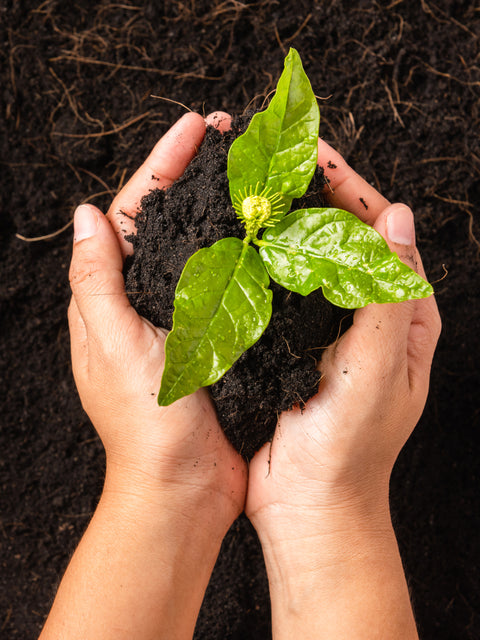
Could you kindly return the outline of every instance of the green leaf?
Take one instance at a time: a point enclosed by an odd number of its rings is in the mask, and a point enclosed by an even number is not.
[[[371,303],[399,302],[404,300],[428,297],[433,291],[432,286],[401,261],[396,254],[391,252],[385,240],[372,228],[350,213],[339,209],[322,209],[315,208],[294,211],[273,228],[266,231],[259,242],[260,254],[272,279],[288,289],[306,295],[321,286],[326,298],[335,305],[346,308],[359,308]]]
[[[188,260],[176,288],[175,307],[173,318],[173,328],[167,338],[165,347],[166,359],[158,401],[160,405],[165,406],[201,387],[213,384],[229,369],[242,353],[255,343],[262,334],[269,322],[272,308],[272,292],[268,289],[269,281],[268,275],[256,250],[237,238],[224,238],[209,248],[201,249]]]
[[[228,160],[228,176],[232,201],[236,193],[244,197],[245,189],[254,188],[259,184],[259,191],[265,188],[271,188],[272,192],[283,194],[282,213],[288,212],[292,199],[302,196],[305,192],[314,173],[317,161],[317,147],[320,117],[317,102],[309,81],[304,71],[298,52],[291,48],[285,60],[285,68],[278,82],[276,92],[267,109],[254,115],[245,133],[234,141],[229,151]]]

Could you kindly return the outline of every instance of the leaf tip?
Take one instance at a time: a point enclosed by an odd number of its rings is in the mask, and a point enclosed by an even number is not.
[[[162,385],[157,396],[157,402],[159,406],[169,406],[173,401],[168,399],[168,392],[165,392],[163,385]]]

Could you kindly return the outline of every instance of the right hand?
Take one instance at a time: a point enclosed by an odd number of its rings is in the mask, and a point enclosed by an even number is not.
[[[315,640],[419,639],[389,511],[389,481],[394,462],[422,413],[427,394],[431,362],[440,330],[440,321],[434,297],[428,299],[381,305],[372,304],[354,313],[353,326],[324,352],[320,367],[322,376],[317,394],[302,410],[295,408],[280,417],[272,443],[264,446],[250,462],[246,513],[256,529],[262,544],[268,575],[272,607],[273,636],[278,640],[296,637]],[[351,169],[336,151],[319,141],[319,162],[325,167],[335,194],[331,197],[331,205],[351,211],[376,228],[404,261],[424,275],[414,242],[413,215],[405,205],[390,204]]]
[[[308,538],[316,528],[329,526],[327,514],[340,513],[343,507],[372,512],[373,505],[388,514],[388,485],[394,462],[422,413],[428,392],[430,366],[440,330],[440,320],[435,300],[431,298],[394,304],[372,304],[355,312],[353,326],[325,351],[319,367],[322,375],[318,393],[302,410],[295,408],[281,415],[272,443],[264,446],[250,463],[246,511],[264,542],[273,549],[279,539]],[[414,242],[413,214],[405,205],[389,203],[349,167],[340,155],[323,142],[319,140],[319,163],[324,166],[334,192],[331,205],[351,211],[376,228],[405,262],[425,276]]]

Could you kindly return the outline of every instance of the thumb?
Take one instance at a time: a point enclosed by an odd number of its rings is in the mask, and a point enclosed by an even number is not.
[[[410,208],[400,203],[388,205],[375,220],[374,227],[386,240],[391,250],[397,254],[402,261],[418,273],[419,257],[415,244],[414,216]],[[399,345],[403,345],[406,341],[414,308],[414,300],[400,303],[376,305],[371,305],[357,312],[357,321],[364,317],[369,320],[372,314],[383,323],[383,334],[393,341],[397,341]]]
[[[441,330],[441,322],[434,296],[428,298],[401,303],[402,308],[408,306],[412,309],[412,314],[408,337],[409,373],[411,386],[428,384],[428,376],[434,352]],[[375,225],[377,229],[387,240],[391,249],[397,252],[400,258],[421,276],[426,279],[425,271],[419,254],[413,243],[406,245],[407,241],[411,241],[409,234],[409,217],[413,217],[411,212],[405,205],[393,204],[384,211]]]
[[[400,203],[397,203],[387,206],[377,219],[374,225],[375,229],[385,238],[391,250],[397,253],[401,260],[413,269],[418,272],[418,261],[419,257],[416,250],[415,239],[414,217],[411,209],[405,205]]]
[[[405,302],[385,304],[372,304],[357,310],[354,315],[353,327],[346,332],[331,354],[339,367],[343,357],[357,355],[360,360],[368,359],[371,368],[375,366],[379,367],[396,366],[400,368],[407,360],[408,340],[416,301],[405,301]],[[386,207],[377,218],[374,227],[387,241],[391,250],[397,253],[401,260],[414,269],[419,258],[415,246],[414,218],[411,210],[403,204],[393,204]]]
[[[125,316],[136,315],[127,298],[125,291],[122,256],[119,244],[111,225],[99,209],[89,204],[78,206],[74,216],[74,241],[70,273],[70,283],[74,300],[85,325],[88,335],[94,334],[101,340],[107,340],[113,335],[112,324]]]

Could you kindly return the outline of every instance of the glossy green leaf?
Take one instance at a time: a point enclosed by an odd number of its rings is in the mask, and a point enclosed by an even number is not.
[[[188,260],[177,286],[173,319],[173,328],[166,340],[166,362],[158,399],[159,404],[165,406],[201,387],[213,384],[229,369],[242,353],[255,343],[262,334],[269,322],[272,308],[272,292],[268,289],[269,281],[268,275],[256,250],[237,238],[224,238],[208,248],[200,250]]]
[[[314,173],[317,161],[317,146],[319,127],[319,111],[316,99],[302,65],[298,51],[291,49],[285,60],[284,70],[278,82],[276,92],[267,109],[254,115],[245,133],[234,141],[230,149],[228,159],[228,176],[232,201],[236,194],[245,194],[245,189],[254,188],[258,185],[260,190],[270,188],[273,193],[283,194],[282,213],[287,213],[293,198],[298,198],[304,194]]]
[[[321,286],[326,298],[335,305],[346,308],[359,308],[371,303],[399,302],[404,300],[427,297],[433,293],[432,286],[401,261],[396,254],[391,252],[385,240],[373,228],[362,222],[353,214],[337,209],[320,209],[316,208],[296,211],[289,215],[273,228],[266,231],[260,242],[260,254],[272,279],[287,289],[306,295]]]

